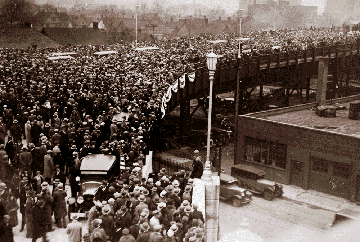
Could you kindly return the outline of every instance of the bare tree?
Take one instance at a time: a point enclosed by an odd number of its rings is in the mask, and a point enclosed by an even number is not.
[[[115,5],[104,5],[99,9],[99,13],[100,17],[104,24],[106,28],[107,36],[108,34],[108,39],[112,41],[113,43],[116,42],[118,34],[122,29],[124,27],[119,17],[123,12]]]
[[[1,17],[2,21],[10,23],[11,27],[12,28],[15,23],[20,23],[22,27],[26,21],[30,21],[31,19],[37,11],[37,8],[35,4],[31,2],[29,2],[25,0],[6,0],[2,2],[0,6],[1,10]]]

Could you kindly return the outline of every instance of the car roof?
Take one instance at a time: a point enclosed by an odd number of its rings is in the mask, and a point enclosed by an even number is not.
[[[256,174],[260,176],[264,176],[266,173],[263,171],[254,167],[247,165],[243,164],[239,164],[234,166],[230,169],[233,171],[233,169],[238,169],[243,170],[247,172]]]
[[[220,176],[220,180],[223,181],[229,182],[238,181],[235,177],[232,176],[227,174],[221,173]],[[215,172],[211,174],[214,176],[217,176],[218,174],[219,173]]]
[[[112,155],[96,154],[92,154],[84,157],[81,163],[80,170],[82,175],[83,174],[107,174],[107,173],[114,164],[116,159],[116,156]]]

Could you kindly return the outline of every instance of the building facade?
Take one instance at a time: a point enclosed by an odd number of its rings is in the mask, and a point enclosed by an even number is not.
[[[347,116],[349,110],[338,111],[339,116],[335,118],[318,117],[312,109],[317,104],[313,103],[290,107],[277,109],[239,116],[238,121],[239,134],[237,142],[237,155],[234,164],[244,163],[260,169],[266,172],[266,179],[285,184],[291,184],[306,189],[310,189],[345,198],[353,202],[360,200],[360,120],[349,120]],[[347,107],[351,101],[360,100],[360,95],[332,100]]]

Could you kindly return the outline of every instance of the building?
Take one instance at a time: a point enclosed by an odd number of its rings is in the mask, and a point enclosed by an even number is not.
[[[237,142],[237,155],[234,164],[243,163],[256,167],[266,172],[266,179],[273,180],[285,184],[291,184],[306,189],[310,189],[349,199],[352,203],[360,200],[360,120],[348,119],[350,103],[360,100],[360,95],[332,100],[333,102],[346,107],[346,110],[337,110],[335,118],[319,117],[314,111],[315,103],[305,104],[291,107],[281,108],[239,116],[238,120],[239,136]],[[328,100],[327,105],[331,104]]]
[[[35,29],[40,30],[45,27],[48,28],[68,28],[71,23],[70,24],[70,19],[67,13],[65,12],[47,12],[41,11],[36,14],[33,19],[32,24]]]

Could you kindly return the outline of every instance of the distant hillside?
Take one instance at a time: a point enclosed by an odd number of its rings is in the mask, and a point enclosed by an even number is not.
[[[31,47],[33,45],[37,45],[38,48],[45,48],[47,47],[52,48],[56,48],[61,45],[54,41],[37,31],[31,28],[5,28],[0,30],[0,48],[18,48],[18,49]]]

